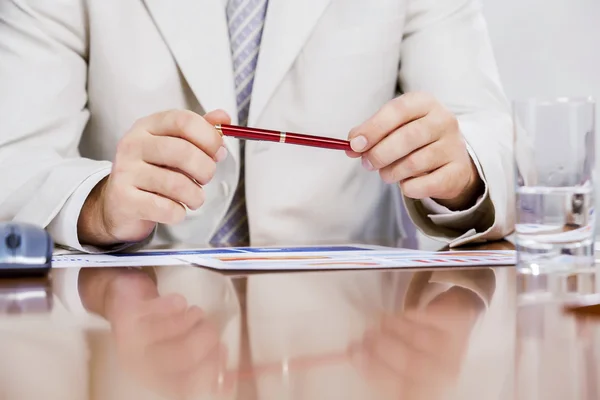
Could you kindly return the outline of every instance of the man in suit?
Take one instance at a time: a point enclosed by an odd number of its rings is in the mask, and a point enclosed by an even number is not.
[[[373,7],[360,0],[264,0],[219,2],[206,0],[54,1],[7,0],[0,7],[0,169],[5,172],[0,177],[0,219],[27,221],[48,228],[58,244],[86,251],[113,251],[135,243],[180,241],[200,245],[332,243],[361,242],[389,245],[410,234],[409,216],[425,234],[453,245],[502,237],[511,231],[513,216],[510,115],[501,89],[478,1],[456,0],[435,3],[424,0],[383,0]],[[230,123],[351,139],[354,151],[349,153],[264,142],[246,142],[221,137],[213,125]]]
[[[416,236],[410,220],[426,235],[453,245],[500,238],[511,232],[513,221],[511,118],[499,80],[478,0],[380,0],[375,7],[360,0],[176,0],[35,1],[5,0],[0,5],[0,171],[0,220],[27,221],[47,228],[59,245],[90,252],[118,251],[136,244],[181,242],[196,246],[328,244],[353,242],[396,245],[399,239]],[[246,142],[218,135],[215,124],[230,123],[351,139],[353,151],[347,153],[275,143]],[[70,308],[83,308],[77,293],[78,270],[67,270],[56,276],[56,288]]]

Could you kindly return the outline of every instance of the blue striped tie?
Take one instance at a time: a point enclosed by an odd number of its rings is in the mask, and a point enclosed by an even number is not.
[[[255,73],[267,6],[267,0],[229,0],[226,11],[227,15],[233,63],[239,125],[247,125]],[[246,209],[244,176],[245,168],[244,141],[240,141],[240,179],[229,210],[216,234],[211,241],[211,245],[220,247],[235,246],[247,246],[249,242],[249,230]]]

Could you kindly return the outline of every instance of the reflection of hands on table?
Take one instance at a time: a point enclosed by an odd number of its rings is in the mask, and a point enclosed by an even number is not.
[[[467,349],[471,331],[484,307],[482,300],[472,291],[457,286],[435,298],[424,310],[409,310],[400,315],[384,316],[379,327],[366,333],[361,343],[351,346],[350,351],[353,362],[365,378],[384,393],[396,398],[411,399],[443,399],[453,387],[460,375],[462,359]]]
[[[216,324],[209,320],[198,306],[189,306],[184,296],[176,294],[159,296],[156,285],[149,275],[141,271],[99,269],[91,272],[99,281],[103,281],[101,274],[105,271],[110,278],[106,277],[103,290],[94,290],[93,285],[89,283],[90,276],[84,276],[80,283],[80,290],[83,288],[82,297],[87,308],[105,317],[111,325],[111,331],[120,365],[143,385],[164,395],[173,396],[186,396],[217,390],[220,375],[224,371],[227,358],[227,350],[220,340],[220,333]],[[88,292],[96,292],[96,299],[84,292],[86,287]]]

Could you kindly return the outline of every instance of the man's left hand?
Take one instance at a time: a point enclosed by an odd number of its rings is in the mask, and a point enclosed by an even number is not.
[[[390,101],[367,121],[351,130],[349,137],[353,151],[347,154],[354,158],[362,157],[362,164],[367,170],[377,171],[386,183],[399,184],[405,196],[416,199],[431,198],[452,210],[462,210],[474,205],[484,185],[469,154],[456,117],[429,94],[415,92],[405,94]]]

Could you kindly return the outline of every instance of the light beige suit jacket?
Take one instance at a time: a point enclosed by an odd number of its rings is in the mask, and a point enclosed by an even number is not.
[[[166,109],[183,108],[203,112],[222,107],[236,120],[236,107],[224,1],[207,0],[4,0],[0,6],[0,171],[0,220],[23,220],[49,228],[57,243],[80,249],[76,228],[79,211],[92,186],[109,173],[117,142],[138,118]],[[503,94],[478,0],[380,0],[373,4],[360,0],[270,0],[257,68],[249,120],[250,125],[346,138],[349,129],[365,120],[396,95],[396,89],[430,92],[458,116],[461,128],[486,183],[486,194],[473,209],[431,216],[420,201],[405,199],[411,218],[426,235],[456,245],[472,241],[501,238],[511,231],[513,222],[511,123],[507,102]],[[401,223],[402,196],[397,185],[385,185],[376,173],[370,173],[340,152],[261,142],[250,142],[246,148],[246,185],[252,244],[342,243],[357,242],[393,245],[403,234]],[[206,244],[227,210],[238,181],[239,142],[226,137],[231,156],[219,166],[214,180],[206,186],[206,203],[178,226],[160,226],[156,240]]]

